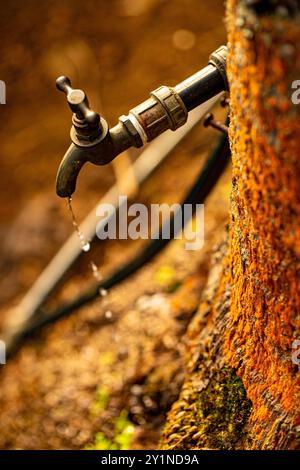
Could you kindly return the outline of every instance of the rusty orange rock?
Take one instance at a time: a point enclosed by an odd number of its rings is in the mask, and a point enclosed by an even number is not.
[[[282,8],[261,15],[247,7],[245,1],[229,0],[227,6],[227,20],[229,40],[228,76],[230,83],[231,119],[230,130],[233,170],[230,216],[231,220],[227,253],[224,257],[221,271],[215,280],[215,291],[207,293],[189,328],[187,339],[187,370],[185,383],[178,402],[170,412],[161,443],[162,448],[200,448],[291,449],[300,447],[300,367],[292,362],[292,342],[300,337],[300,239],[299,235],[300,217],[300,106],[292,102],[292,83],[300,77],[300,16]],[[196,426],[198,431],[191,438],[188,428],[171,439],[173,426]]]

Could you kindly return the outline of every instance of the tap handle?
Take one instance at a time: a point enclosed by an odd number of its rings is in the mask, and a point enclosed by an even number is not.
[[[80,89],[76,89],[72,88],[70,79],[64,76],[60,76],[56,81],[56,85],[57,89],[65,93],[67,97],[67,101],[71,110],[76,116],[78,120],[82,120],[86,121],[87,125],[92,128],[99,127],[100,121],[100,115],[92,110],[90,108],[88,99],[84,91]]]

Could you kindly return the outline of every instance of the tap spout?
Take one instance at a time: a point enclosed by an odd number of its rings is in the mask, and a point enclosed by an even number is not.
[[[57,175],[56,182],[56,190],[57,194],[61,197],[70,197],[76,189],[76,185],[77,177],[82,167],[87,161],[84,149],[78,147],[73,143],[72,143],[65,154],[60,164]]]
[[[79,173],[81,169],[86,162],[90,162],[96,165],[104,165],[108,163],[121,153],[133,145],[132,137],[127,131],[123,124],[120,122],[109,131],[107,125],[104,135],[95,143],[88,145],[89,144],[72,143],[63,158],[59,167],[56,180],[56,191],[57,195],[64,198],[69,197],[75,192],[77,179]]]

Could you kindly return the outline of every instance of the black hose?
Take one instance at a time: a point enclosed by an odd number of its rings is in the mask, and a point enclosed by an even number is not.
[[[212,65],[209,65],[204,68],[191,77],[175,86],[174,89],[179,95],[188,111],[190,111],[224,90],[224,81],[218,69]]]
[[[166,246],[174,236],[174,224],[169,222],[171,228],[171,236],[167,239],[158,238],[153,240],[132,260],[128,262],[120,268],[108,278],[95,285],[69,303],[64,305],[53,312],[47,313],[45,317],[35,319],[28,326],[24,334],[29,334],[41,327],[69,314],[73,311],[94,300],[99,294],[99,289],[109,289],[122,281],[134,273],[148,262]],[[196,204],[202,204],[223,172],[229,160],[230,152],[228,139],[224,134],[220,139],[216,147],[212,152],[200,173],[196,181],[181,205],[188,204],[192,204],[194,210]],[[160,228],[161,235],[163,228]]]

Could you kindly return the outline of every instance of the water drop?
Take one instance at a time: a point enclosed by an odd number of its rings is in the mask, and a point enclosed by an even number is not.
[[[102,280],[102,276],[96,264],[92,261],[90,263],[92,269],[93,275],[98,282],[100,282]]]
[[[100,296],[105,297],[108,295],[108,291],[106,289],[102,288],[100,288],[99,291]]]
[[[85,243],[80,246],[82,246],[82,250],[85,252],[88,252],[90,249],[90,243],[88,242]]]

